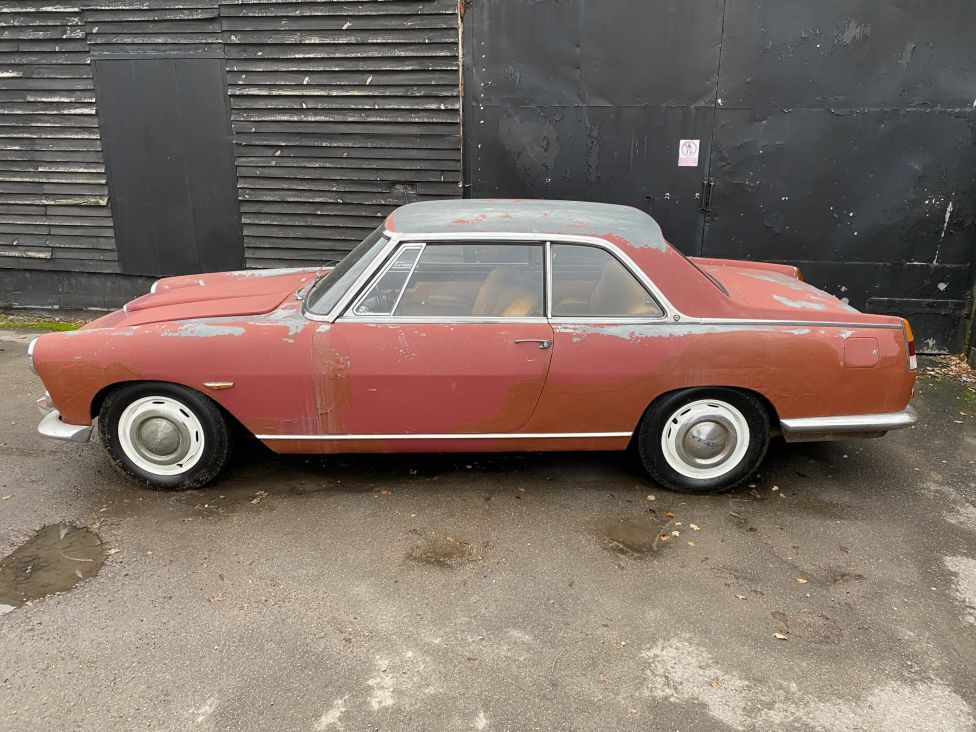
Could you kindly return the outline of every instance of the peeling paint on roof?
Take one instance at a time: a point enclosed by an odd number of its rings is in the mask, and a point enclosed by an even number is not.
[[[405,234],[457,233],[482,233],[560,235],[578,235],[610,239],[626,248],[666,250],[667,244],[656,221],[646,213],[635,208],[612,204],[570,201],[489,199],[455,199],[411,203],[399,208],[386,219],[387,231]]]

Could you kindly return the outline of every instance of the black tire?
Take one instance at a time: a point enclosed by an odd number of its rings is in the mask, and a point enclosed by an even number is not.
[[[700,388],[671,393],[655,401],[645,413],[638,429],[637,449],[643,465],[652,478],[662,486],[683,493],[713,494],[727,491],[749,478],[757,469],[765,456],[769,441],[769,415],[761,401],[749,393],[727,388]],[[726,438],[711,442],[689,435],[699,442],[692,447],[714,452],[718,444],[739,445],[740,416],[748,426],[748,436],[744,449],[729,448],[728,465],[718,464],[701,468],[682,462],[682,455],[694,461],[695,455],[688,456],[683,446],[690,444],[685,440],[679,440],[677,436],[694,430],[696,410],[702,423],[718,424],[718,433]],[[718,422],[708,422],[707,412],[711,405],[717,417],[733,416],[728,427]],[[708,470],[717,471],[724,469],[728,472],[709,477]],[[674,445],[665,455],[665,441]],[[734,442],[728,438],[728,433],[734,433],[737,438]],[[694,472],[700,472],[707,477],[693,477]],[[721,453],[708,459],[722,460]]]
[[[131,480],[149,489],[173,491],[199,488],[211,482],[221,471],[227,462],[230,454],[230,434],[226,419],[214,402],[203,395],[187,388],[163,382],[140,382],[119,387],[108,395],[101,406],[98,417],[99,432],[104,446],[116,467]],[[146,469],[138,464],[139,457],[134,458],[127,454],[119,428],[123,415],[130,405],[157,397],[159,404],[180,405],[180,412],[196,422],[200,429],[194,431],[198,447],[194,453],[193,464],[181,472],[179,462],[163,468],[178,472],[171,474],[159,474]],[[183,448],[185,440],[177,436],[179,446],[176,453]],[[130,450],[139,451],[130,445],[135,439],[129,438]]]

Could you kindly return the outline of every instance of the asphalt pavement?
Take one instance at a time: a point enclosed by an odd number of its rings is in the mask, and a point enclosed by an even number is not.
[[[0,333],[0,557],[20,549],[0,579],[8,584],[14,564],[54,585],[75,576],[61,594],[35,599],[0,615],[0,730],[696,730],[729,729],[973,730],[976,708],[976,383],[925,372],[914,403],[923,418],[918,427],[876,440],[788,445],[774,440],[760,477],[729,495],[682,496],[654,486],[628,453],[284,458],[250,446],[212,488],[182,493],[158,493],[134,487],[114,472],[100,444],[62,444],[37,436],[39,381],[26,367],[27,334]]]

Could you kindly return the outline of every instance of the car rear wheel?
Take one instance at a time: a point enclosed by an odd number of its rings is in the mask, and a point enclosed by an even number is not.
[[[763,405],[752,395],[737,390],[716,388],[687,390],[665,396],[649,408],[639,427],[638,448],[642,462],[652,478],[667,488],[685,493],[718,493],[732,488],[753,474],[765,456],[769,439],[769,418]]]
[[[144,486],[157,490],[182,490],[201,487],[214,479],[228,461],[230,440],[227,422],[215,404],[204,396],[180,386],[164,383],[140,383],[125,386],[109,394],[99,411],[99,429],[103,443],[117,467],[130,478]]]

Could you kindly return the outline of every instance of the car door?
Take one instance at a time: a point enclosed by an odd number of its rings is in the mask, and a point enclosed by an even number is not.
[[[543,243],[453,242],[422,243],[407,242],[398,247],[345,313],[330,325],[317,328],[313,351],[317,374],[317,401],[322,434],[381,435],[507,434],[517,432],[532,416],[542,391],[551,359],[553,331],[545,316],[544,249]]]
[[[668,372],[666,364],[671,355],[667,336],[669,329],[664,310],[650,291],[608,245],[553,242],[550,247],[551,321],[554,332],[553,358],[543,395],[530,428],[535,432],[586,433],[626,433],[632,430],[648,403],[648,394],[654,393],[657,377]]]

